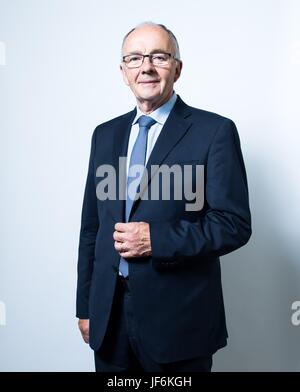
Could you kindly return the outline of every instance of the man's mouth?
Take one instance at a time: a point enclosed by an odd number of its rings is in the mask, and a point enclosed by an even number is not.
[[[143,81],[139,82],[141,84],[148,84],[159,83],[159,81],[157,80],[151,80],[147,81]]]

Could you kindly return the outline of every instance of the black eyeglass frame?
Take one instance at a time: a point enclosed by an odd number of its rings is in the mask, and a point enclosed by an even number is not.
[[[142,66],[143,63],[145,58],[146,58],[147,56],[153,65],[152,58],[153,56],[161,54],[168,55],[170,60],[171,58],[177,61],[182,61],[178,59],[175,56],[170,53],[162,52],[154,52],[156,53],[151,53],[146,55],[140,54],[139,53],[126,55],[122,57],[122,60],[128,68],[138,68]],[[125,58],[130,56],[139,56],[143,57],[142,62],[139,66],[129,67],[128,67],[128,63],[126,63]]]

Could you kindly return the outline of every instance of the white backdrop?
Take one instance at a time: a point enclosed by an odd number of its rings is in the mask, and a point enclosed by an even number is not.
[[[92,132],[97,124],[130,110],[136,103],[119,75],[120,46],[122,38],[129,29],[142,21],[150,20],[167,25],[177,35],[184,64],[182,76],[176,85],[176,91],[190,105],[217,112],[234,120],[238,127],[248,174],[253,222],[253,236],[248,245],[222,259],[223,283],[229,333],[229,346],[215,355],[213,371],[300,371],[300,325],[292,325],[293,301],[300,301],[299,199],[300,133],[299,106],[300,72],[300,0],[197,0],[132,1],[68,0],[0,0],[0,169],[1,174],[0,243],[0,371],[93,371],[93,352],[81,341],[75,316],[76,265],[81,207]]]

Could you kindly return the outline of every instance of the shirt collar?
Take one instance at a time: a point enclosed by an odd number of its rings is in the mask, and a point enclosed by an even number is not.
[[[177,98],[177,95],[174,91],[173,94],[169,100],[150,114],[149,117],[153,118],[156,122],[162,125],[165,123],[168,117],[176,102]],[[137,120],[144,114],[137,105],[137,112],[132,124],[136,124]]]

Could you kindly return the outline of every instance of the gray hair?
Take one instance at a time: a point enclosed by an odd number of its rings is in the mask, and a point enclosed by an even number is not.
[[[171,40],[174,46],[175,50],[175,58],[178,60],[180,60],[180,54],[179,45],[177,39],[171,30],[168,29],[165,25],[161,24],[158,24],[150,21],[148,22],[144,22],[138,25],[132,29],[127,33],[123,39],[122,44],[122,51],[125,42],[127,38],[132,32],[138,28],[146,26],[156,26],[160,27],[168,33]],[[121,58],[123,55],[123,53],[121,53]]]

